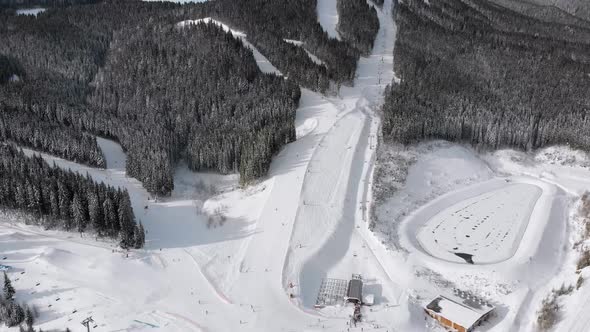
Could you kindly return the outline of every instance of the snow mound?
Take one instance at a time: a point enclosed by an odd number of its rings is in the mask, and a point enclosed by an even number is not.
[[[45,9],[47,8],[29,8],[25,9],[18,9],[16,12],[17,15],[27,15],[36,16],[41,13],[47,10]]]
[[[539,150],[535,156],[535,161],[543,163],[565,166],[569,166],[590,167],[590,159],[587,153],[583,151],[579,150],[573,150],[567,147],[554,146]]]
[[[296,135],[297,139],[299,139],[306,136],[310,133],[317,127],[318,121],[316,118],[308,118],[301,124],[296,128]]]

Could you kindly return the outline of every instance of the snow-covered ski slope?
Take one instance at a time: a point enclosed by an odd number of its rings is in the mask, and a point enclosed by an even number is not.
[[[116,249],[116,244],[68,233],[43,231],[6,216],[0,226],[0,248],[14,270],[9,273],[20,298],[40,308],[39,326],[45,330],[69,327],[74,331],[85,331],[79,321],[92,315],[99,330],[174,331],[424,331],[426,324],[421,306],[432,297],[450,290],[451,285],[475,292],[498,305],[497,315],[481,331],[534,331],[535,312],[543,296],[556,285],[555,274],[566,280],[562,267],[569,201],[590,186],[590,169],[557,164],[552,156],[528,161],[527,155],[507,150],[482,157],[470,149],[450,144],[421,157],[410,170],[406,184],[391,207],[410,212],[402,218],[399,237],[403,251],[392,251],[382,237],[369,231],[368,224],[379,119],[374,112],[382,102],[382,90],[394,79],[392,54],[396,30],[391,14],[392,0],[386,0],[382,9],[377,9],[381,26],[371,55],[360,60],[353,87],[342,87],[337,97],[326,97],[303,88],[296,119],[297,139],[274,157],[267,177],[251,187],[239,188],[236,175],[224,176],[191,172],[181,164],[175,172],[175,189],[170,198],[155,200],[139,183],[125,174],[125,154],[117,143],[102,139],[98,141],[107,158],[107,169],[94,169],[46,155],[46,160],[129,191],[135,213],[146,227],[146,249],[125,253]],[[521,223],[500,225],[511,237],[498,253],[485,255],[488,264],[471,265],[454,255],[439,257],[421,246],[418,240],[419,230],[445,218],[448,206],[465,205],[499,189],[512,197],[516,194],[534,206],[515,217]],[[349,278],[352,273],[362,273],[366,292],[375,295],[375,307],[363,309],[364,321],[356,327],[348,326],[351,307],[339,306],[316,310],[313,306],[322,277]],[[205,23],[219,24],[250,47],[260,68],[264,72],[281,74],[248,42],[246,35],[206,18]],[[565,329],[584,330],[577,317],[586,317],[589,311],[579,307],[562,322]],[[480,207],[488,209],[517,203],[494,197]],[[219,210],[227,217],[223,224],[208,221]],[[318,0],[318,17],[332,13]],[[447,250],[454,242],[441,243]],[[184,21],[179,27],[196,21]],[[571,151],[561,151],[569,158]],[[449,241],[447,232],[440,235]]]
[[[236,188],[236,177],[190,173],[184,166],[176,170],[175,189],[170,198],[155,200],[141,186],[139,182],[125,175],[125,154],[116,143],[100,138],[99,142],[107,157],[107,170],[94,169],[46,155],[47,160],[115,186],[124,187],[129,191],[137,218],[143,222],[147,231],[146,249],[128,254],[114,251],[115,245],[60,232],[48,233],[53,243],[43,242],[44,236],[34,228],[15,225],[1,227],[8,237],[31,236],[38,242],[38,255],[54,255],[52,250],[59,250],[61,258],[53,260],[43,268],[39,268],[37,259],[17,260],[19,248],[13,247],[15,261],[10,262],[31,277],[30,284],[41,279],[40,292],[34,293],[29,302],[44,308],[40,321],[42,328],[47,329],[68,326],[75,331],[81,330],[80,320],[86,315],[92,315],[101,327],[109,330],[126,329],[157,329],[165,331],[239,331],[324,330],[341,330],[346,327],[348,309],[336,318],[324,318],[321,313],[297,306],[298,289],[285,289],[287,277],[283,275],[287,257],[292,261],[308,258],[288,255],[293,242],[301,242],[293,232],[302,198],[301,191],[305,183],[311,184],[306,175],[316,151],[325,142],[343,145],[336,151],[364,151],[329,138],[343,136],[349,129],[356,133],[356,140],[350,140],[349,144],[357,144],[361,134],[377,124],[368,117],[368,106],[377,104],[379,100],[367,100],[380,94],[388,79],[380,57],[391,53],[393,42],[392,21],[380,33],[381,43],[376,44],[374,57],[361,60],[373,72],[358,72],[363,84],[341,90],[342,98],[328,98],[303,88],[296,119],[297,141],[285,147],[274,159],[267,179],[255,186],[243,189]],[[262,71],[279,73],[248,41],[246,35],[222,25],[251,48]],[[51,296],[61,291],[48,292],[61,281],[64,289],[84,290],[84,296],[69,296],[67,301],[55,301]],[[213,212],[222,207],[227,219],[224,225],[207,227],[207,213]],[[101,284],[125,285],[124,291],[119,287],[95,289],[91,287],[95,269],[100,269]],[[345,153],[347,165],[341,165],[341,180],[351,167],[352,154]],[[219,192],[211,195],[201,192],[209,184],[216,185]],[[79,284],[77,276],[71,273],[76,268],[87,282]],[[87,256],[93,258],[86,264],[78,264]],[[390,13],[386,12],[381,16],[391,21]],[[295,301],[288,297],[289,292],[296,296]],[[207,23],[223,24],[210,20],[203,20]],[[345,123],[344,131],[336,129]],[[182,21],[179,26],[192,23]],[[70,260],[71,255],[80,259]]]

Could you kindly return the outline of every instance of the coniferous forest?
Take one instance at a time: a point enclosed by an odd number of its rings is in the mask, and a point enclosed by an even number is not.
[[[88,99],[92,112],[84,120],[86,126],[103,135],[118,138],[128,153],[127,170],[130,175],[142,181],[148,191],[165,194],[172,189],[173,164],[181,157],[186,159],[190,168],[194,170],[214,169],[223,173],[239,171],[243,183],[265,175],[272,156],[283,145],[295,139],[294,117],[300,92],[298,87],[278,76],[261,74],[252,55],[241,43],[215,25],[201,23],[180,28],[173,25],[126,29],[115,35],[113,44],[116,51],[111,52],[106,63],[92,83],[95,89]]]
[[[293,1],[223,0],[184,5],[166,2],[145,2],[137,0],[35,0],[23,1],[1,0],[0,7],[0,141],[30,148],[94,167],[106,167],[106,161],[95,137],[101,136],[118,141],[127,154],[127,173],[142,182],[147,191],[160,195],[168,195],[173,189],[173,172],[177,163],[183,159],[194,171],[209,170],[225,173],[239,172],[241,181],[246,183],[266,175],[272,157],[281,147],[295,139],[295,113],[300,96],[299,85],[323,93],[333,86],[352,82],[359,57],[373,43],[375,30],[372,26],[340,40],[330,38],[317,21],[316,0]],[[40,159],[26,157],[4,145],[3,152],[6,172],[20,164],[23,168],[3,174],[4,188],[2,206],[7,209],[24,211],[40,218],[44,226],[80,231],[92,229],[101,235],[122,237],[122,246],[135,247],[135,226],[124,227],[117,209],[124,194],[72,174],[43,165]],[[263,74],[258,68],[250,50],[232,36],[214,25],[200,24],[181,27],[178,22],[210,16],[247,33],[249,39],[286,77]],[[26,5],[46,6],[48,10],[35,16],[17,15],[16,8]],[[375,11],[366,5],[362,9],[364,19],[376,23]],[[113,219],[103,209],[108,200],[118,218]],[[324,64],[313,63],[306,50],[320,58]],[[287,43],[286,39],[303,41],[302,47]],[[63,206],[55,207],[54,195]],[[350,7],[343,6],[340,11],[344,14]]]
[[[543,22],[510,11],[481,0],[432,0],[429,5],[422,1],[409,1],[399,2],[394,14],[398,27],[394,60],[396,74],[401,77],[401,83],[393,85],[386,94],[384,110],[383,132],[386,138],[408,143],[432,138],[467,142],[477,146],[496,148],[505,147],[532,149],[551,144],[569,144],[576,148],[590,149],[590,81],[587,76],[590,71],[590,30],[578,26]]]
[[[339,15],[338,30],[340,35],[363,54],[369,54],[373,48],[373,44],[379,29],[379,22],[376,10],[364,0],[338,0],[337,7]],[[381,5],[384,3],[381,0]]]
[[[0,150],[0,207],[10,210],[23,211],[36,217],[45,228],[55,228],[70,231],[84,232],[91,229],[99,236],[105,236],[119,239],[122,247],[127,248],[131,247],[140,248],[144,243],[144,231],[141,225],[136,224],[128,193],[105,185],[96,183],[92,179],[73,172],[64,170],[56,166],[50,166],[39,156],[28,157],[22,152],[10,145],[1,145]]]
[[[340,41],[329,37],[317,21],[316,0],[300,0],[296,1],[284,0],[269,1],[265,0],[217,0],[203,3],[203,7],[197,7],[196,12],[198,16],[209,16],[227,23],[234,27],[247,33],[250,41],[280,70],[289,77],[294,76],[296,82],[307,88],[318,91],[324,91],[328,79],[336,83],[351,83],[354,77],[357,61],[361,53],[346,41]],[[287,43],[283,39],[298,40],[304,42],[303,47],[326,63],[326,67],[312,63],[305,52],[296,51],[296,47]]]
[[[267,36],[253,32],[250,37],[265,52],[275,51],[274,42],[287,59],[296,58],[302,61],[285,61],[281,63],[291,75],[290,80],[260,73],[251,53],[238,41],[214,26],[202,25],[180,29],[175,25],[182,20],[211,16],[214,9],[201,4],[181,6],[173,3],[155,3],[127,0],[123,1],[104,1],[93,4],[68,6],[49,10],[36,17],[14,15],[14,9],[0,10],[0,37],[4,41],[0,47],[0,138],[91,166],[104,167],[105,161],[93,135],[102,135],[119,141],[128,154],[128,173],[143,182],[146,189],[154,193],[166,195],[172,190],[172,172],[177,161],[184,157],[193,170],[216,170],[223,173],[240,172],[242,181],[247,182],[265,174],[273,154],[282,146],[295,138],[294,115],[300,93],[296,83],[323,91],[327,89],[332,78],[326,67],[315,65],[301,48],[284,42],[282,38],[291,37],[294,32]],[[337,51],[350,49],[347,44],[329,40],[332,45],[339,45]],[[350,69],[356,62],[356,51],[352,51]],[[315,35],[307,29],[306,35]]]

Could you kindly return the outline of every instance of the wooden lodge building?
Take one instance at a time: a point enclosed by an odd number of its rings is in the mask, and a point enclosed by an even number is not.
[[[430,302],[424,309],[427,315],[435,319],[443,326],[449,330],[460,332],[471,332],[478,326],[488,319],[494,310],[494,307],[488,303],[478,298],[466,294],[462,292],[458,292],[458,296],[439,296]]]

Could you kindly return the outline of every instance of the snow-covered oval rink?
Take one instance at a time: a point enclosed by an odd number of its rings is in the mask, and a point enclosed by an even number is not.
[[[522,183],[510,184],[508,182],[506,186],[460,201],[438,212],[417,230],[416,236],[419,244],[427,253],[435,257],[449,261],[477,264],[497,263],[512,257],[518,248],[536,203],[542,193],[541,187],[531,184]]]

